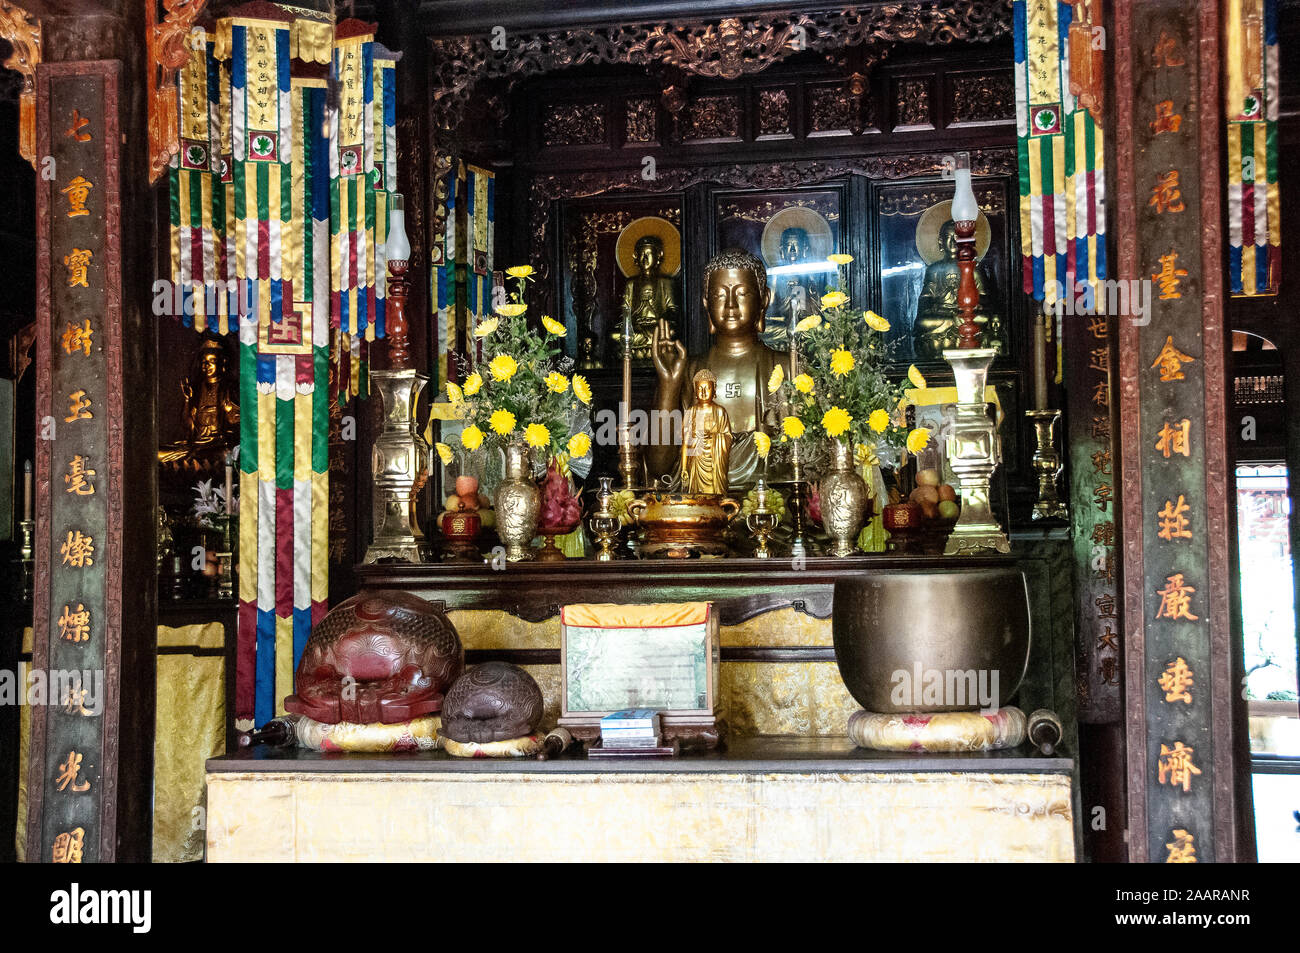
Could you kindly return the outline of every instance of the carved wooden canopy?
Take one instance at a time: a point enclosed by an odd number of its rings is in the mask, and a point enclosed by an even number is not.
[[[988,41],[1009,34],[1012,24],[1010,0],[912,0],[908,2],[869,4],[822,12],[780,11],[727,18],[506,32],[504,27],[471,35],[431,37],[433,119],[440,130],[454,129],[478,81],[503,77],[510,83],[532,76],[589,64],[622,64],[664,68],[695,76],[729,79],[760,71],[797,53],[812,51],[832,57],[849,46],[880,50],[894,43],[942,45],[957,41]]]

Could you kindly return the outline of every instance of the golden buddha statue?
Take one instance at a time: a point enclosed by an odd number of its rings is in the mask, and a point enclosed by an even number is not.
[[[238,444],[240,413],[236,383],[229,374],[225,351],[220,341],[208,339],[203,342],[190,373],[180,385],[185,407],[183,419],[186,433],[184,440],[159,450],[158,459],[163,463],[182,461],[217,464],[223,463],[226,452]]]
[[[637,240],[633,251],[637,272],[628,277],[625,285],[619,324],[610,336],[621,345],[627,328],[631,327],[631,346],[633,361],[650,359],[654,332],[662,320],[675,326],[680,315],[671,278],[661,273],[665,255],[664,243],[658,235],[648,233]]]
[[[788,349],[790,329],[805,317],[820,311],[820,300],[826,289],[826,282],[822,275],[804,270],[814,263],[811,240],[806,228],[791,227],[783,230],[780,238],[778,263],[769,273],[774,299],[768,316],[778,320],[770,322],[764,336],[765,343],[777,349]]]
[[[760,339],[771,297],[762,260],[741,249],[729,249],[711,259],[703,272],[704,303],[714,341],[706,354],[689,358],[681,342],[673,338],[664,321],[655,330],[652,353],[657,379],[654,408],[662,413],[689,412],[694,394],[684,385],[702,370],[709,369],[716,379],[713,402],[725,412],[734,436],[726,466],[727,479],[725,488],[734,494],[752,487],[759,473],[760,462],[753,440],[755,431],[771,432],[776,427],[776,409],[765,386],[775,366],[786,363],[786,356],[764,345]],[[669,444],[651,443],[645,455],[652,474],[665,474],[676,469],[678,451]]]
[[[689,494],[726,495],[728,488],[728,465],[732,441],[730,421],[726,410],[714,402],[716,390],[716,376],[706,368],[698,371],[693,377],[695,401],[683,416],[681,464],[682,491]]]
[[[943,350],[957,347],[960,321],[957,301],[960,278],[956,257],[957,245],[954,222],[949,218],[940,227],[938,233],[939,257],[926,266],[913,329],[915,356],[919,359],[941,360]],[[1000,320],[981,309],[976,316],[976,321],[983,333],[982,345],[988,347],[998,346],[1001,329]],[[975,280],[982,307],[987,301],[987,284],[983,270],[976,264]]]

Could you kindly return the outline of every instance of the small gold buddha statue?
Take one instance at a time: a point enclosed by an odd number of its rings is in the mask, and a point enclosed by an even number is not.
[[[690,358],[681,342],[673,338],[663,321],[654,333],[652,353],[657,379],[654,408],[664,414],[690,411],[695,394],[685,384],[706,368],[716,377],[712,402],[725,411],[734,437],[726,464],[726,490],[733,494],[752,488],[760,472],[760,461],[752,438],[757,430],[769,433],[776,427],[776,408],[765,386],[775,366],[786,362],[787,356],[763,344],[760,338],[771,297],[762,260],[748,252],[733,247],[710,259],[703,274],[704,304],[714,341],[707,353]],[[670,444],[652,442],[644,454],[651,474],[667,474],[677,468],[679,451]]]
[[[634,246],[634,258],[638,271],[627,279],[624,291],[619,325],[610,335],[619,345],[618,352],[621,356],[624,333],[630,322],[632,359],[642,361],[650,359],[654,333],[661,321],[667,321],[671,327],[677,324],[679,311],[671,278],[661,273],[665,253],[662,239],[657,235],[643,235]]]
[[[961,275],[956,260],[957,242],[954,222],[950,218],[939,228],[938,241],[942,256],[926,267],[919,297],[913,333],[916,358],[941,360],[943,350],[956,347],[958,343],[958,329],[961,322],[957,301]],[[1001,324],[998,318],[981,310],[976,314],[976,322],[983,333],[982,346],[989,347],[999,346]],[[975,271],[975,281],[982,305],[987,301],[987,282],[978,262]]]
[[[160,462],[190,461],[215,464],[222,461],[226,452],[238,444],[240,411],[235,382],[230,376],[224,348],[219,341],[208,339],[202,344],[191,372],[180,385],[185,407],[183,419],[186,435],[182,441],[160,450],[158,456]]]
[[[777,320],[770,321],[763,339],[769,346],[780,349],[788,348],[790,328],[806,317],[820,311],[820,300],[826,289],[824,277],[815,273],[806,273],[801,270],[813,262],[812,245],[807,229],[792,227],[782,230],[779,247],[779,262],[770,275],[774,300],[768,316]]]
[[[698,371],[693,378],[695,401],[684,414],[682,431],[683,439],[681,458],[682,490],[690,494],[726,495],[728,488],[728,465],[732,441],[730,421],[726,410],[715,403],[716,376],[706,368]]]

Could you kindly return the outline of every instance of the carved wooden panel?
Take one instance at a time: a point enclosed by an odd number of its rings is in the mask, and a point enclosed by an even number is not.
[[[600,145],[606,143],[607,131],[605,104],[601,101],[584,103],[551,103],[546,107],[542,124],[543,143],[548,146]]]
[[[990,73],[948,73],[948,82],[951,100],[951,125],[983,124],[1015,121],[1015,94],[1012,73],[1002,71]]]
[[[740,94],[719,94],[702,96],[693,99],[689,105],[682,137],[686,142],[739,140],[742,135],[743,112]]]
[[[930,79],[923,77],[899,79],[895,87],[895,128],[930,128],[934,126],[931,110]]]
[[[758,138],[784,138],[792,135],[792,122],[791,113],[792,101],[790,91],[784,88],[778,89],[763,89],[758,91]]]
[[[649,97],[628,98],[625,105],[626,124],[625,129],[625,143],[655,143],[658,139],[657,119],[658,115],[656,99]]]

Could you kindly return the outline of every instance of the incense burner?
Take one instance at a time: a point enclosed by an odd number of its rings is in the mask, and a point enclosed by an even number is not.
[[[645,540],[640,549],[641,555],[680,558],[708,555],[726,555],[729,551],[724,535],[729,521],[740,511],[740,504],[731,498],[708,494],[662,494],[652,493],[628,503],[628,513],[645,532]]]

